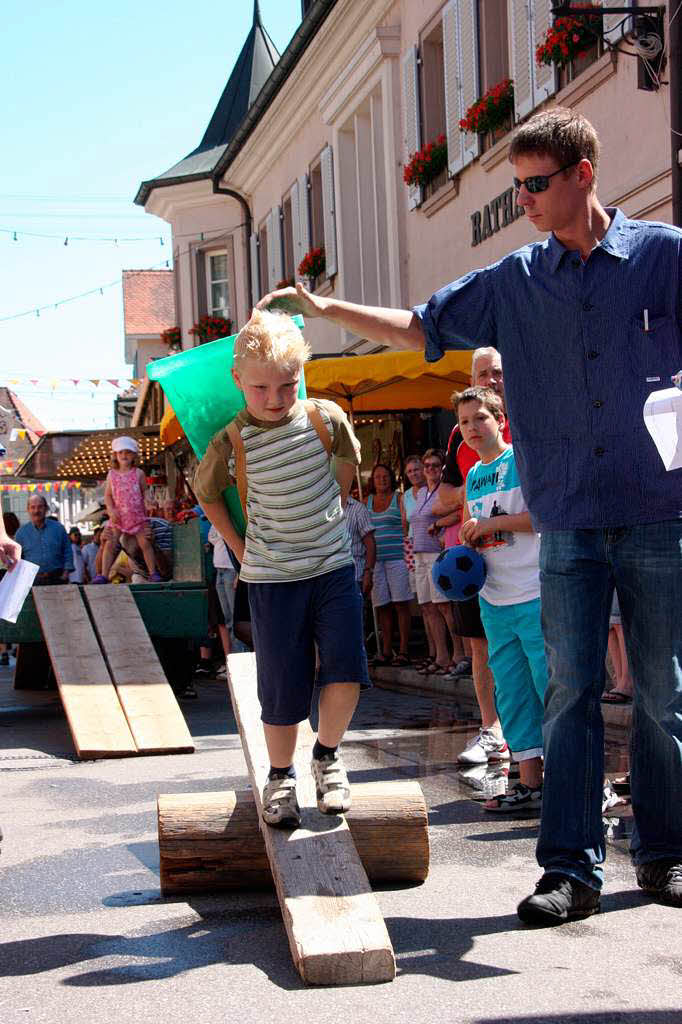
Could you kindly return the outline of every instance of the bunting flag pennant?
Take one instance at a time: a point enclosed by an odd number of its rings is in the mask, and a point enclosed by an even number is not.
[[[119,385],[118,379],[107,379],[107,382],[114,386],[114,387],[118,387]]]
[[[35,386],[37,386],[39,382],[39,380],[37,379],[30,379],[30,383]]]
[[[79,383],[80,379],[78,378],[72,378],[73,383],[76,387]]]
[[[100,383],[100,379],[90,379],[90,383],[91,383],[96,387],[98,387]]]

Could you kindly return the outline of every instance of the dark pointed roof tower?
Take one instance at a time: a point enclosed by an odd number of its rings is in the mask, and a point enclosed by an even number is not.
[[[240,54],[233,68],[228,81],[198,147],[176,164],[155,178],[142,183],[135,198],[137,204],[144,205],[154,188],[172,185],[209,178],[216,166],[220,157],[227,147],[278,61],[280,56],[262,23],[258,0],[254,0],[253,23]]]

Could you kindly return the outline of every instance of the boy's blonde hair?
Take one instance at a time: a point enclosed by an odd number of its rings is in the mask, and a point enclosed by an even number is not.
[[[311,351],[300,330],[289,316],[283,313],[272,313],[268,311],[254,309],[250,319],[240,331],[235,341],[234,350],[234,365],[238,372],[248,358],[290,369],[300,368],[310,357]]]

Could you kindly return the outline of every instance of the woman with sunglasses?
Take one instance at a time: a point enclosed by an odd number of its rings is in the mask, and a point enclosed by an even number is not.
[[[402,496],[397,490],[396,479],[391,467],[379,462],[373,468],[371,478],[372,493],[368,496],[368,508],[375,531],[376,557],[372,595],[372,602],[377,612],[382,642],[382,654],[378,650],[372,665],[379,666],[393,665],[403,667],[410,664],[408,646],[411,621],[409,604],[413,596],[403,551],[404,527]],[[392,649],[393,611],[394,607],[398,619],[399,639],[399,652],[394,659]]]
[[[453,648],[457,651],[451,603],[433,583],[431,571],[434,562],[441,550],[440,536],[442,531],[437,525],[438,516],[433,510],[433,501],[439,489],[444,461],[444,453],[432,448],[426,451],[422,459],[426,484],[418,492],[414,508],[410,517],[415,563],[415,579],[418,604],[435,646],[435,662],[424,666],[419,670],[421,674],[450,675],[452,669],[448,646],[448,632],[452,638]]]

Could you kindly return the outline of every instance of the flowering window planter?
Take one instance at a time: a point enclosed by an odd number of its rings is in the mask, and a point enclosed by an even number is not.
[[[559,17],[548,29],[544,39],[536,48],[536,61],[538,65],[554,65],[561,69],[570,69],[571,65],[586,59],[585,67],[598,56],[600,42],[602,38],[602,19],[598,16],[588,16],[591,9],[601,9],[592,4],[583,4],[586,16],[577,17],[573,16]]]
[[[182,337],[181,330],[178,326],[169,328],[162,332],[160,336],[162,342],[167,345],[170,353],[180,351],[182,346]]]
[[[511,129],[513,120],[514,102],[514,89],[511,79],[504,79],[485,92],[475,103],[470,106],[459,123],[460,132],[479,134],[482,138],[485,149],[489,148]]]
[[[326,267],[325,251],[324,247],[317,247],[310,250],[301,261],[298,267],[298,272],[301,277],[308,278],[310,290],[314,292],[324,278]]]
[[[403,171],[403,181],[409,187],[416,186],[427,187],[443,176],[443,185],[447,179],[447,166],[448,158],[446,137],[441,133],[436,139],[424,145],[421,149],[411,156]]]
[[[232,321],[223,317],[204,315],[194,325],[189,331],[197,340],[198,344],[203,344],[230,335],[232,326]]]

